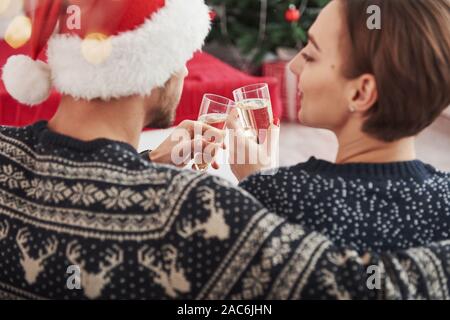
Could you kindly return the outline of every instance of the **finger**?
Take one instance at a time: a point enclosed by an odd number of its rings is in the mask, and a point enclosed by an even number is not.
[[[197,122],[197,123],[201,128],[201,134],[204,135],[207,133],[211,136],[213,136],[222,137],[221,141],[222,139],[223,141],[223,136],[225,135],[225,131],[224,130],[220,130],[212,126],[202,122]]]
[[[225,131],[223,131],[219,134],[218,134],[215,132],[208,131],[203,134],[203,138],[207,141],[211,143],[215,143],[220,144],[224,143],[225,139]]]
[[[177,145],[178,153],[172,153],[171,156],[171,160],[172,164],[178,167],[183,167],[187,165],[192,159],[196,149],[195,149],[197,144],[202,142],[200,141],[202,140],[197,141],[191,140],[189,140],[184,142],[179,145]],[[198,147],[199,150],[202,150],[202,147]]]
[[[194,137],[194,138],[198,138],[202,137],[205,140],[210,143],[214,143],[221,144],[224,142],[226,134],[225,130],[219,130],[215,128],[205,124],[202,124],[202,134],[198,134],[201,132],[200,131],[199,129],[196,130],[197,132]]]
[[[220,166],[216,161],[213,161],[213,163],[211,165],[212,168],[216,170],[217,170],[221,167]]]
[[[191,152],[190,159],[194,159],[194,158],[197,154],[201,154],[203,153],[205,148],[211,143],[202,138],[197,138],[192,140],[191,141]]]
[[[209,143],[205,148],[202,153],[203,158],[206,162],[210,163],[213,161],[217,154],[221,146],[220,144]]]
[[[202,164],[206,164],[213,163],[217,153],[222,145],[220,144],[211,143],[205,140],[199,141],[193,141],[192,151],[190,159],[194,160],[193,170],[198,170],[197,165]]]
[[[236,130],[243,130],[243,128],[240,120],[239,113],[237,109],[233,109],[230,113],[227,119],[227,128],[238,131]]]
[[[208,150],[212,150],[212,154],[215,155],[219,149],[226,149],[226,145],[224,142],[220,143],[211,142],[204,139],[205,138],[201,138],[199,139],[195,139],[191,140],[191,150],[194,151],[190,153],[205,153],[205,151],[208,147]]]
[[[266,147],[265,149],[269,152],[270,158],[275,159],[276,159],[278,151],[279,145],[280,132],[280,128],[279,126],[271,125],[267,131],[266,141],[263,143],[267,146]]]
[[[264,144],[276,141],[279,139],[280,128],[280,119],[277,117],[275,117],[272,124],[270,125],[268,129],[264,129],[260,131],[258,136],[260,144]]]
[[[275,117],[273,123],[273,125],[277,126],[275,127],[280,127],[280,119],[277,117]]]
[[[280,126],[272,125],[269,127],[268,134],[268,138],[272,140],[270,141],[277,141],[279,140],[280,132]]]
[[[211,141],[208,143],[213,144],[217,144],[217,147],[220,149],[226,150],[227,149],[227,145],[225,141],[219,142]]]
[[[192,140],[196,136],[205,135],[207,132],[209,136],[213,137],[217,137],[216,141],[223,141],[225,135],[225,131],[224,130],[220,130],[216,128],[205,123],[198,121],[186,120],[181,123],[179,127],[181,127],[188,130]]]
[[[210,164],[214,167],[212,168],[218,169],[219,165],[215,159],[217,154],[220,149],[221,145],[212,143],[208,143],[208,144],[202,152],[203,153],[196,153],[195,156],[194,160],[196,164]]]

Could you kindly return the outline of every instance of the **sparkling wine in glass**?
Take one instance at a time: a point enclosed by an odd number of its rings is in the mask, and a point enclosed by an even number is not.
[[[220,96],[212,94],[205,94],[202,101],[199,114],[198,121],[209,125],[219,130],[224,130],[226,125],[227,118],[233,107],[235,107],[235,102],[227,98]],[[209,164],[203,162],[198,164],[196,160],[194,163],[194,168],[199,171],[205,171],[209,168]]]
[[[228,115],[228,114],[213,113],[211,114],[205,114],[200,116],[198,120],[199,121],[209,125],[219,130],[223,130],[225,127]]]
[[[239,112],[241,121],[246,131],[251,133],[256,136],[258,141],[261,141],[264,133],[270,126],[273,122],[273,115],[270,94],[268,85],[263,83],[264,84],[256,84],[237,89],[233,93]]]

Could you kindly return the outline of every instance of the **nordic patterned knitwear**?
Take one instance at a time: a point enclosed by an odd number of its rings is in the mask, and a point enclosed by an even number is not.
[[[105,139],[83,142],[51,132],[44,121],[25,128],[0,127],[0,298],[9,299],[334,299],[420,298],[448,299],[450,242],[443,242],[416,249],[410,249],[394,253],[358,256],[354,251],[337,248],[324,236],[316,232],[309,232],[298,224],[288,222],[285,217],[270,212],[248,193],[219,178],[145,161],[130,145]],[[372,290],[367,286],[369,265],[374,265],[382,274],[379,290]],[[80,288],[73,278],[74,270],[80,271]]]

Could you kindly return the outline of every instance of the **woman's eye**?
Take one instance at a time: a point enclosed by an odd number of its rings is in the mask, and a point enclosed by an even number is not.
[[[312,57],[305,53],[302,53],[302,56],[306,62],[313,62],[314,60]]]

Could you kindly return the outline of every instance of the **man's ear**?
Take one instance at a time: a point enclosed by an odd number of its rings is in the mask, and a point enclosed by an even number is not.
[[[350,102],[350,107],[357,112],[365,113],[367,111],[375,105],[378,99],[378,93],[376,81],[374,75],[370,74],[364,74],[353,81],[352,80],[350,94],[349,100]]]

